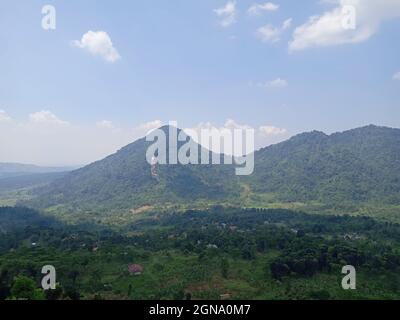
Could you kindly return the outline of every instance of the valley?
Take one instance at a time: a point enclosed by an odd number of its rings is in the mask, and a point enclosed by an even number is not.
[[[0,208],[0,226],[3,231],[0,235],[0,299],[13,295],[13,279],[17,274],[37,283],[41,279],[40,269],[43,264],[53,264],[57,270],[58,291],[42,292],[36,299],[133,299],[137,300],[180,299],[259,299],[263,300],[308,299],[399,299],[400,279],[399,275],[400,261],[400,225],[377,222],[371,218],[310,215],[283,209],[259,210],[225,209],[216,206],[207,211],[192,210],[178,213],[171,211],[162,214],[150,214],[122,228],[112,229],[92,225],[66,226],[27,209]],[[357,270],[357,290],[344,291],[341,286],[342,265],[353,264]],[[140,275],[130,275],[127,267],[132,264],[142,265],[143,271]],[[17,222],[18,217],[25,225]]]
[[[255,171],[253,175],[238,177],[231,166],[160,165],[155,176],[145,158],[146,142],[140,139],[106,158],[71,172],[24,174],[0,178],[0,299],[20,298],[26,293],[16,290],[21,285],[30,286],[29,299],[70,299],[74,300],[113,299],[119,300],[198,299],[314,300],[339,299],[400,299],[400,160],[400,129],[369,126],[327,136],[318,132],[304,133],[279,144],[255,152]],[[41,278],[40,269],[45,264],[53,265],[57,270],[58,290],[46,292],[37,287]],[[341,286],[344,265],[353,265],[357,271],[357,290],[344,290]],[[133,276],[129,271],[130,265],[141,271]]]

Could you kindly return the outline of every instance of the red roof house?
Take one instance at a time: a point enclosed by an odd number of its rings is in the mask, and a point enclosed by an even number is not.
[[[128,270],[131,275],[141,275],[144,269],[143,266],[142,266],[138,264],[133,264],[128,266]]]

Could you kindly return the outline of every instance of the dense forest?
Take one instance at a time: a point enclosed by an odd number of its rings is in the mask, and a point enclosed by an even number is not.
[[[232,204],[242,207],[294,208],[321,213],[338,214],[347,213],[377,216],[399,222],[400,198],[400,130],[382,127],[370,126],[329,135],[319,132],[303,133],[283,142],[255,152],[255,171],[251,176],[235,177],[235,166],[225,165],[158,165],[156,178],[151,173],[151,167],[145,158],[146,150],[150,143],[142,139],[138,140],[106,158],[89,165],[32,190],[22,198],[15,197],[16,203],[64,216],[67,220],[79,220],[85,212],[91,212],[117,215],[130,210],[150,205],[163,207],[178,204],[189,209],[201,206],[206,207],[210,204]],[[168,127],[162,129],[167,131]]]
[[[184,212],[148,212],[140,219],[119,229],[88,225],[67,226],[28,208],[0,207],[0,299],[223,299],[400,299],[400,225],[387,222],[383,223],[367,217],[333,216],[321,216],[283,210],[243,209],[215,206],[206,211],[189,210]],[[57,290],[43,291],[40,287],[41,267],[51,264],[57,269]],[[357,271],[357,290],[342,290],[341,283],[343,276],[341,270],[344,265],[353,265]],[[140,265],[143,270],[140,275],[131,275],[128,268],[132,265]]]
[[[0,178],[0,299],[400,299],[400,130],[370,126],[331,135],[315,132],[301,134],[281,143],[255,152],[255,174],[245,177],[236,177],[232,166],[158,165],[155,173],[144,157],[148,144],[144,138],[132,143],[109,157],[72,172],[21,175]],[[52,264],[57,270],[57,290],[43,291],[40,286],[42,276],[41,267]],[[341,283],[343,277],[342,268],[347,265],[355,266],[357,273],[357,290],[343,290]]]
[[[255,172],[249,179],[249,183],[255,192],[273,194],[277,200],[289,202],[298,201],[306,202],[311,201],[318,201],[326,204],[351,203],[378,203],[382,205],[400,205],[400,130],[374,126],[368,126],[330,135],[315,131],[298,135],[283,143],[268,147],[257,152],[256,159]]]

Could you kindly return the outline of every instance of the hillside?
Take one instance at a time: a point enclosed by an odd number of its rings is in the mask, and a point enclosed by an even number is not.
[[[71,173],[43,188],[36,190],[36,199],[22,204],[40,208],[66,208],[70,210],[103,211],[131,209],[162,204],[184,204],[188,206],[198,203],[225,203],[246,206],[251,198],[259,198],[258,205],[263,206],[263,200],[267,203],[316,202],[330,205],[353,204],[357,206],[363,204],[374,204],[378,206],[400,204],[400,129],[370,126],[330,135],[319,132],[303,133],[279,144],[262,149],[255,153],[255,172],[251,176],[237,178],[234,174],[234,166],[186,166],[178,165],[158,166],[158,177],[152,177],[150,166],[145,159],[145,153],[149,144],[143,138],[123,148],[115,154]]]
[[[0,179],[0,194],[5,193],[16,190],[30,188],[41,185],[45,185],[50,183],[55,180],[65,176],[68,172],[52,172],[50,173],[43,173],[27,174],[10,177]]]
[[[27,175],[46,173],[67,172],[76,168],[70,167],[45,167],[28,164],[14,163],[0,163],[0,179],[4,178],[8,178]]]
[[[32,199],[32,191],[41,186],[47,185],[53,181],[59,179],[64,176],[68,172],[58,172],[36,173],[29,173],[16,172],[7,174],[0,177],[0,206],[9,205],[13,205],[17,202],[26,199]]]
[[[102,160],[70,173],[61,179],[55,181],[49,185],[36,191],[37,198],[26,204],[39,208],[46,208],[59,205],[72,209],[101,210],[135,209],[144,206],[165,203],[174,204],[195,201],[217,201],[238,195],[240,189],[234,175],[234,169],[228,166],[188,165],[189,166],[178,165],[158,166],[156,177],[151,174],[151,167],[147,162],[145,157],[147,148],[151,144],[143,138],[123,148],[116,153]],[[167,126],[162,129],[168,131]]]
[[[261,150],[256,153],[255,171],[248,181],[254,193],[269,193],[275,195],[276,199],[287,202],[300,201],[305,202],[314,200],[326,203],[355,202],[371,202],[383,204],[400,204],[400,130],[373,126],[369,126],[340,133],[336,133],[329,136],[321,132],[311,132],[298,135],[285,142]]]

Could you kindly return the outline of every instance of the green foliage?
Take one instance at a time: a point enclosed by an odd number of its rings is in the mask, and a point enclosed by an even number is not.
[[[54,179],[54,175],[0,179],[0,203],[11,203],[18,199],[31,199],[20,202],[45,210],[40,212],[22,207],[0,207],[0,299],[201,299],[218,299],[223,293],[237,299],[400,299],[400,225],[396,223],[400,206],[400,130],[370,126],[328,136],[319,132],[301,134],[285,142],[255,152],[255,173],[248,177],[236,177],[232,166],[159,166],[157,178],[152,176],[145,155],[149,143],[141,139],[103,160]],[[57,272],[58,290],[44,292],[35,286],[41,279],[40,269],[45,264],[55,265]],[[346,264],[355,265],[359,287],[356,291],[343,291],[340,285],[341,267]],[[131,276],[126,267],[132,263],[144,265],[144,273],[139,276]],[[311,215],[278,207],[297,208],[322,215]],[[361,216],[350,216],[345,213],[356,213]],[[29,188],[39,186],[34,192]]]
[[[102,212],[108,214],[110,210],[119,211],[126,209],[135,209],[143,206],[168,203],[173,204],[202,200],[215,201],[239,195],[240,189],[235,178],[233,167],[227,166],[197,165],[158,165],[158,178],[151,175],[151,167],[146,160],[146,152],[151,143],[144,139],[140,139],[101,161],[96,162],[78,170],[74,171],[44,187],[36,190],[34,199],[20,202],[22,204],[37,208],[61,207],[65,210],[72,212],[77,210],[92,213]]]
[[[25,228],[33,225],[37,227],[46,227],[60,225],[53,217],[46,217],[41,215],[36,211],[32,209],[17,207],[0,207],[0,232],[11,232],[17,229]]]
[[[370,218],[361,217],[308,215],[303,213],[286,210],[239,209],[218,207],[205,211],[170,212],[139,220],[124,228],[117,230],[70,226],[60,224],[45,227],[32,224],[0,235],[0,299],[12,298],[81,299],[199,299],[219,299],[220,295],[229,294],[234,299],[400,299],[400,225],[392,223],[382,223]],[[55,265],[57,272],[57,290],[44,292],[36,288],[42,277],[40,270],[44,264]],[[341,289],[341,266],[352,263],[357,268],[357,290],[349,292]],[[131,264],[141,264],[145,271],[139,276],[130,275],[127,268]],[[19,221],[18,215],[24,215],[24,207],[13,210],[15,219]],[[4,210],[11,226],[9,210],[0,208],[0,218]],[[37,242],[37,246],[30,245],[33,238]],[[33,295],[32,290],[37,293],[42,292],[42,296]],[[23,281],[14,281],[22,276]]]
[[[226,258],[222,258],[221,261],[221,273],[222,277],[226,279],[228,278],[229,270],[230,267],[229,262]]]
[[[255,152],[255,171],[251,176],[239,177],[234,176],[234,166],[224,165],[159,165],[157,178],[152,176],[150,166],[145,159],[146,151],[150,143],[142,139],[130,144],[111,156],[68,174],[44,187],[35,189],[27,201],[21,201],[20,204],[42,209],[67,221],[75,222],[84,219],[89,222],[111,220],[118,224],[123,223],[133,216],[130,210],[148,206],[164,206],[208,207],[212,204],[232,204],[237,206],[284,207],[298,207],[300,203],[305,209],[310,208],[321,213],[360,213],[366,215],[377,214],[369,210],[378,211],[386,210],[386,214],[382,213],[382,218],[387,217],[393,221],[399,221],[397,213],[400,206],[400,168],[398,158],[400,151],[400,130],[381,127],[370,126],[328,136],[320,132],[303,133],[287,141]]]
[[[285,142],[261,150],[256,153],[255,173],[246,179],[254,193],[265,193],[275,195],[275,201],[292,202],[298,201],[303,202],[317,201],[334,206],[341,206],[364,203],[371,203],[391,205],[400,203],[400,169],[398,159],[400,152],[400,130],[381,127],[369,126],[327,136],[320,132],[316,132],[300,134]]]
[[[31,278],[24,276],[17,276],[14,281],[14,283],[11,288],[11,294],[13,299],[22,300],[42,300],[44,299],[44,295],[42,290],[41,289],[37,289],[36,286],[35,282]]]

